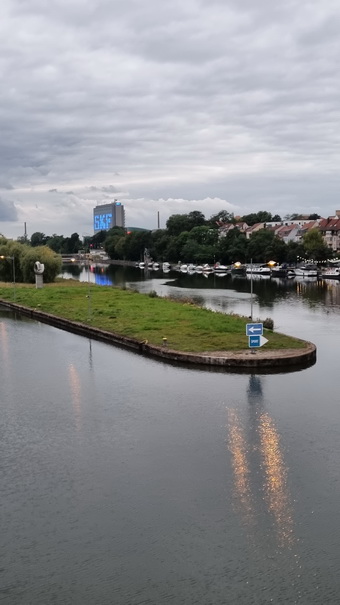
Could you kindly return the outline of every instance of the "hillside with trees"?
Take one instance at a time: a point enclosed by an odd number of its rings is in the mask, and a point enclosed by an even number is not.
[[[168,218],[165,229],[127,231],[119,226],[106,231],[101,231],[92,236],[86,236],[83,241],[76,232],[65,238],[61,235],[54,234],[49,236],[39,232],[33,233],[30,240],[27,244],[34,248],[48,247],[58,254],[76,254],[80,249],[88,251],[103,248],[111,259],[118,260],[138,261],[142,259],[146,248],[153,260],[174,262],[213,263],[218,261],[224,264],[230,264],[237,261],[244,262],[263,262],[270,261],[293,263],[304,257],[316,260],[322,260],[332,257],[332,251],[326,245],[318,228],[306,233],[300,242],[291,242],[287,244],[270,229],[263,228],[254,232],[248,240],[245,233],[236,226],[241,223],[245,223],[249,226],[281,221],[281,217],[264,210],[235,218],[233,214],[223,210],[206,219],[201,211],[194,211],[184,214],[174,214]],[[227,224],[232,227],[221,235],[220,227]],[[298,218],[300,215],[291,215],[289,219]],[[308,218],[314,219],[319,216],[314,214]]]

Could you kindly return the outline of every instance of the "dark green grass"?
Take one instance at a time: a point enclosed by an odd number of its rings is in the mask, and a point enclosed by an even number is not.
[[[90,325],[119,334],[131,337],[157,345],[161,345],[166,337],[169,348],[181,351],[201,352],[248,349],[248,339],[245,333],[245,325],[249,320],[243,317],[224,314],[207,310],[190,303],[170,300],[166,298],[152,297],[129,290],[100,286],[69,280],[59,280],[53,284],[45,284],[42,289],[36,289],[34,285],[17,284],[15,291],[16,302],[31,308],[36,308],[46,312]],[[270,341],[265,345],[265,349],[300,349],[306,347],[303,341],[281,334],[265,330],[264,336]],[[13,300],[14,290],[11,284],[0,284],[0,299]]]

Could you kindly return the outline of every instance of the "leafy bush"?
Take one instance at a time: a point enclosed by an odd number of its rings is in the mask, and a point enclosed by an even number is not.
[[[37,261],[43,263],[45,267],[43,275],[43,281],[47,283],[55,281],[56,276],[61,272],[62,261],[60,256],[55,254],[51,249],[46,246],[40,246],[32,248],[25,246],[25,252],[21,258],[20,263],[23,281],[27,283],[35,283],[34,263]]]
[[[271,330],[275,329],[274,328],[274,323],[273,319],[269,318],[266,318],[263,322],[264,329],[265,328]]]

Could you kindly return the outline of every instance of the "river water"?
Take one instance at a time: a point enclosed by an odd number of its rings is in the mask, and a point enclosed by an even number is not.
[[[0,311],[0,358],[2,377],[0,385],[1,537],[0,602],[6,604],[163,605],[277,604],[339,604],[340,528],[338,523],[340,495],[340,413],[336,379],[339,373],[340,333],[340,284],[334,283],[254,281],[254,318],[273,317],[276,329],[316,342],[319,356],[314,367],[297,372],[267,375],[235,374],[172,366],[16,316],[5,310]],[[250,288],[247,279],[168,275],[145,275],[138,270],[111,267],[108,272],[80,272],[79,279],[101,280],[160,293],[194,298],[211,308],[250,315]]]

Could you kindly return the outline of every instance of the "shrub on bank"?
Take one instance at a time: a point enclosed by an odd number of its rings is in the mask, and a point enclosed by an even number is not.
[[[273,331],[274,327],[274,322],[272,318],[266,318],[263,322],[263,327],[272,331]]]
[[[45,283],[54,282],[57,275],[61,272],[62,262],[61,257],[54,252],[47,246],[32,247],[26,244],[12,241],[0,236],[0,281],[9,282],[13,281],[27,283],[35,283],[34,263],[39,260],[45,267],[43,277]]]
[[[56,277],[61,271],[62,264],[61,257],[53,252],[51,249],[46,246],[40,246],[31,248],[27,246],[25,253],[21,258],[21,268],[23,281],[27,283],[35,283],[34,263],[37,261],[43,263],[45,267],[43,275],[43,279],[45,283],[54,282]]]

